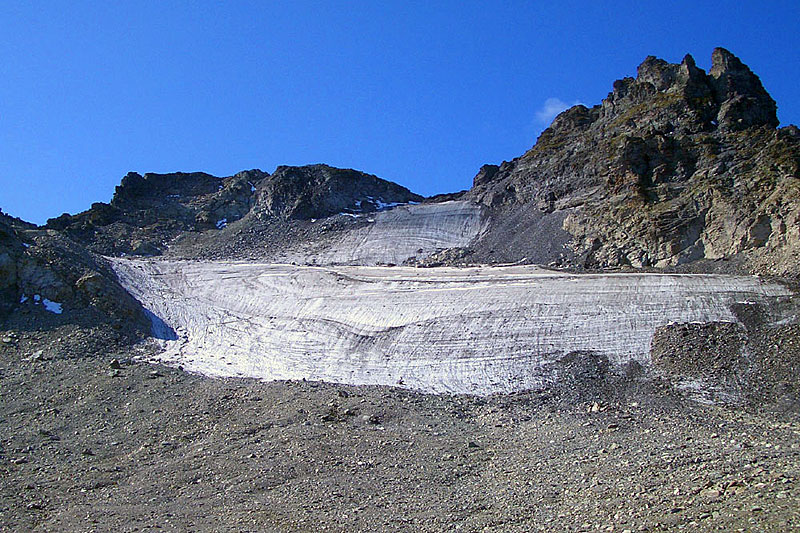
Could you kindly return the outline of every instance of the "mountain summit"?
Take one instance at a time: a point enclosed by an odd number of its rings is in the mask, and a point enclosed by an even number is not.
[[[778,128],[777,107],[756,74],[728,50],[715,48],[708,73],[697,67],[690,54],[676,65],[650,55],[637,68],[637,76],[617,80],[605,100],[590,108],[579,104],[559,114],[526,154],[500,165],[483,165],[465,195],[445,195],[427,200],[431,206],[454,200],[470,205],[472,215],[480,217],[457,237],[430,241],[431,246],[394,253],[383,261],[440,264],[523,262],[578,269],[637,268],[676,268],[697,271],[728,271],[796,275],[800,260],[799,209],[800,131],[794,126]],[[53,219],[47,224],[103,255],[157,255],[165,253],[188,257],[288,259],[309,263],[343,259],[341,254],[311,252],[339,246],[353,230],[363,233],[374,212],[424,200],[403,187],[362,172],[312,164],[304,167],[279,166],[272,174],[253,169],[222,179],[202,173],[126,175],[109,204],[98,203],[85,213]],[[434,213],[421,207],[400,218],[404,221]],[[369,233],[378,241],[387,235],[378,229]],[[429,227],[428,223],[412,222],[411,227]],[[346,261],[359,263],[358,253]]]
[[[777,129],[776,105],[754,73],[729,51],[718,47],[712,54],[712,68],[705,74],[688,54],[679,65],[649,56],[638,68],[637,77],[617,80],[607,98],[590,109],[580,104],[559,114],[527,154],[498,166],[483,166],[466,197],[490,209],[492,224],[471,255],[478,262],[500,257],[507,262],[527,258],[549,259],[561,265],[587,268],[634,267],[671,267],[704,260],[741,260],[750,271],[778,274],[795,273],[798,262],[798,178],[800,167],[800,133],[795,125]],[[542,257],[542,243],[552,248],[554,238],[564,247],[559,257]]]

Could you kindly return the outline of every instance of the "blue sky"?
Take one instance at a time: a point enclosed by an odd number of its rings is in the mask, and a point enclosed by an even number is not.
[[[21,2],[6,0],[0,6],[0,200],[3,211],[40,224],[60,213],[86,210],[94,201],[108,201],[125,172],[205,171],[222,177],[250,167],[272,172],[277,165],[323,163],[368,171],[427,195],[468,188],[480,165],[517,157],[531,147],[561,102],[594,105],[607,95],[615,79],[632,75],[642,59],[651,54],[676,63],[691,52],[700,67],[708,70],[712,48],[726,46],[754,70],[778,103],[781,124],[800,123],[800,1],[744,2],[536,2],[296,1]]]

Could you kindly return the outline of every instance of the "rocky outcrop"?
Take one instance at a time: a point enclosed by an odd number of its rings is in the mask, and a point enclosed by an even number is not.
[[[712,54],[712,67],[709,72],[711,85],[713,86],[715,99],[719,106],[716,119],[721,128],[732,130],[740,130],[753,126],[764,125],[775,128],[779,123],[776,113],[777,108],[776,104],[763,87],[758,77],[736,57],[728,51],[722,48],[716,48]]]
[[[37,229],[28,224],[20,224],[0,213],[0,322],[16,309],[52,318],[56,322],[89,324],[108,323],[120,330],[148,332],[150,322],[140,304],[119,285],[116,276],[103,259],[96,256],[58,231]]]
[[[11,218],[0,212],[0,319],[15,307],[19,299],[19,258],[23,255],[25,248],[23,242],[19,239]]]
[[[75,240],[86,244],[91,250],[104,255],[157,255],[163,252],[171,240],[185,232],[219,229],[247,214],[254,204],[256,187],[269,175],[256,169],[242,172],[228,178],[219,178],[203,173],[144,174],[128,173],[117,188],[110,203],[95,203],[88,211],[75,215],[66,214],[48,221],[46,228],[61,230]]]
[[[778,274],[796,274],[800,235],[797,228],[800,221],[800,136],[795,126],[777,129],[776,105],[754,73],[729,51],[719,48],[712,54],[712,67],[707,74],[687,55],[679,65],[649,56],[638,68],[637,76],[616,81],[606,100],[590,109],[580,104],[560,114],[526,154],[512,161],[481,168],[467,197],[493,209],[493,225],[473,254],[477,260],[490,260],[488,249],[494,250],[494,261],[522,261],[545,244],[553,248],[552,231],[544,241],[530,233],[528,245],[497,251],[507,219],[559,219],[564,232],[548,259],[560,265],[587,268],[604,268],[624,266],[668,268],[701,260],[741,259],[750,271]]]
[[[757,405],[772,405],[779,410],[796,411],[800,405],[800,393],[797,370],[800,359],[800,326],[784,321],[770,324],[770,313],[756,303],[748,302],[731,306],[742,322],[680,323],[667,325],[657,329],[651,341],[651,355],[654,368],[678,389],[704,401]]]
[[[422,197],[395,183],[384,180],[372,175],[350,169],[340,169],[324,165],[313,165],[301,167],[280,166],[264,183],[260,190],[255,211],[260,218],[277,217],[283,219],[299,219],[303,220],[323,218],[340,213],[367,213],[381,210],[388,206],[405,203],[422,201]]]

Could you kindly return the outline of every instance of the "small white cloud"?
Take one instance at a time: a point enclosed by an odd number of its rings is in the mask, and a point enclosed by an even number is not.
[[[552,121],[557,115],[571,106],[558,98],[548,98],[540,109],[535,114],[537,122],[543,126],[549,126]]]

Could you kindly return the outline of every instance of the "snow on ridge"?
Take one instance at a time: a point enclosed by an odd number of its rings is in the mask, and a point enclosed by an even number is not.
[[[46,310],[52,313],[57,314],[62,314],[63,310],[63,303],[55,302],[46,298],[41,297],[39,294],[34,294],[32,297],[33,302],[35,305],[42,304]],[[19,303],[23,304],[27,302],[31,299],[23,293],[20,298]]]
[[[394,208],[399,206],[406,205],[415,205],[419,202],[385,202],[382,197],[377,198],[377,199],[371,196],[367,196],[367,199],[376,206],[376,211],[382,211]]]
[[[366,196],[367,202],[376,208],[373,210],[365,210],[364,200],[355,200],[353,209],[351,208],[336,214],[346,216],[357,217],[367,213],[387,211],[396,207],[410,205],[417,205],[420,203],[411,201],[407,202],[385,202],[382,197]]]
[[[42,301],[42,302],[46,310],[55,314],[62,314],[63,311],[62,304],[57,302],[54,302],[45,298]]]

